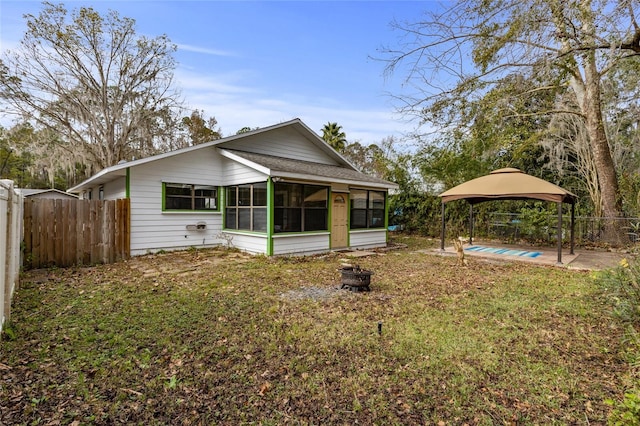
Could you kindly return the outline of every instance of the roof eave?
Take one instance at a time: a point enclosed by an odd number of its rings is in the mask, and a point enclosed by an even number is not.
[[[398,189],[398,185],[392,183],[372,182],[360,180],[328,177],[316,175],[294,173],[288,172],[273,171],[272,178],[279,179],[286,179],[327,183],[333,183],[354,185],[371,188],[392,189]]]

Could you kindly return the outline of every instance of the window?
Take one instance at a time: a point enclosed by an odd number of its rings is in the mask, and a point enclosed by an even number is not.
[[[350,198],[351,200],[351,218],[350,225],[351,229],[366,228],[383,228],[385,224],[385,193],[381,191],[351,190]]]
[[[217,199],[217,187],[204,185],[164,183],[164,203],[163,210],[195,211],[218,210]]]
[[[267,228],[267,186],[266,182],[226,187],[225,226],[226,229],[246,230],[260,232],[266,232]]]
[[[274,207],[274,230],[276,233],[281,232],[298,232],[328,230],[328,187],[312,185],[308,185],[288,183],[276,183],[274,187],[275,198]]]

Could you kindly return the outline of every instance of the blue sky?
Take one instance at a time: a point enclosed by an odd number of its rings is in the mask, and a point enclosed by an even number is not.
[[[90,6],[101,12],[111,9],[136,20],[138,34],[154,37],[165,33],[179,47],[176,56],[179,65],[175,72],[176,83],[188,108],[204,110],[206,117],[215,116],[224,135],[231,135],[244,126],[262,127],[299,117],[316,132],[320,133],[322,126],[328,122],[336,122],[342,126],[349,142],[376,143],[388,136],[401,137],[415,127],[397,115],[390,93],[398,94],[404,76],[400,71],[389,77],[383,76],[385,63],[369,58],[381,56],[379,49],[384,46],[396,46],[401,33],[391,27],[392,20],[413,22],[419,20],[427,9],[435,7],[435,3],[427,1],[234,1],[94,1],[63,1],[68,10],[83,6]],[[12,1],[0,0],[0,51],[15,48],[27,28],[22,17],[26,13],[37,14],[42,7],[39,1]]]

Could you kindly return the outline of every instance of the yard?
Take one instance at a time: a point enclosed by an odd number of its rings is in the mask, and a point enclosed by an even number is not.
[[[304,258],[248,256],[230,250],[199,250],[143,256],[123,263],[86,268],[41,270],[26,273],[14,303],[12,321],[0,346],[0,424],[408,424],[604,424],[610,409],[605,399],[620,399],[628,366],[622,356],[622,325],[611,316],[611,307],[591,273],[525,265],[492,263],[470,258],[468,267],[456,267],[455,258],[432,255],[420,250],[437,245],[429,240],[397,237],[406,247],[351,261],[374,271],[369,294],[338,290],[343,253]]]

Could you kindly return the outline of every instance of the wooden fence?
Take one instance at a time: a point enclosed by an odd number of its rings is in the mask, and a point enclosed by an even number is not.
[[[105,200],[25,199],[24,206],[24,269],[55,266],[62,267],[77,265],[88,265],[100,263],[110,263],[130,257],[130,223],[129,218],[130,206],[129,199]]]

